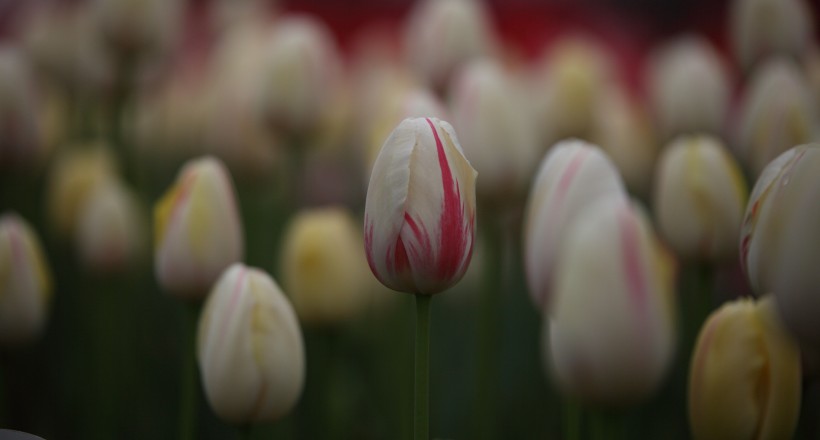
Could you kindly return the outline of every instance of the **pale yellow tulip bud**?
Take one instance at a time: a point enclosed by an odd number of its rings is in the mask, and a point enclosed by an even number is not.
[[[13,213],[6,213],[0,217],[0,345],[7,346],[24,344],[32,341],[42,332],[46,322],[52,289],[51,274],[40,243],[35,233],[24,219]]]
[[[730,32],[732,46],[735,56],[744,70],[750,70],[759,62],[773,55],[784,55],[799,57],[812,39],[813,29],[811,10],[803,0],[734,0],[730,12]]]
[[[197,355],[206,397],[211,407],[220,418],[228,422],[239,424],[279,420],[295,406],[302,391],[305,373],[305,357],[301,329],[292,307],[274,280],[262,270],[234,264],[224,272],[213,288],[205,304],[198,328]]]
[[[704,135],[681,136],[666,147],[659,161],[653,198],[653,205],[660,232],[667,242],[678,255],[687,259],[701,259],[709,261],[726,260],[737,257],[737,242],[748,192],[740,167],[717,138]]]
[[[182,168],[175,183],[155,206],[154,215],[154,226],[155,272],[161,286],[170,293],[189,299],[201,299],[227,266],[242,260],[244,251],[244,238],[231,176],[221,161],[210,156],[190,161]]]
[[[724,305],[708,318],[699,335],[690,367],[689,388],[689,417],[694,439],[699,440],[774,440],[792,438],[799,415],[801,387],[800,353],[797,346],[785,332],[778,318],[771,298],[765,298],[757,302],[749,299],[742,299]]]

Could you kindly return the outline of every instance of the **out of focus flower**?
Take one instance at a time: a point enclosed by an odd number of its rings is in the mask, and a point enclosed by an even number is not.
[[[187,299],[201,299],[227,266],[242,260],[244,249],[244,238],[231,177],[220,160],[210,157],[205,157],[188,162],[181,170],[174,184],[156,205],[154,213],[154,224],[155,272],[160,284],[166,291]]]
[[[208,297],[199,323],[197,347],[197,356],[207,399],[214,412],[223,420],[238,424],[279,420],[295,406],[302,391],[305,373],[305,360],[302,336],[297,318],[289,302],[275,281],[264,271],[234,263],[221,276]]]
[[[292,219],[287,229],[280,259],[283,284],[301,321],[307,324],[330,324],[348,320],[364,309],[370,297],[367,281],[369,274],[363,248],[362,236],[349,213],[341,208],[325,208],[302,212]]]
[[[113,179],[117,174],[117,167],[115,161],[108,148],[103,145],[92,144],[73,146],[70,150],[60,154],[55,160],[49,173],[46,197],[48,218],[57,233],[64,237],[72,236],[76,230],[80,210],[90,192],[102,182],[107,179]]]
[[[551,309],[551,292],[554,286],[555,267],[557,263],[562,239],[567,235],[571,225],[576,224],[583,209],[601,197],[616,195],[625,196],[625,189],[616,168],[600,148],[579,140],[569,140],[557,143],[542,161],[530,191],[524,227],[524,261],[530,295],[539,313]]]
[[[551,316],[544,320],[545,330],[544,351],[553,379],[564,392],[586,403],[617,405],[639,402],[649,397],[658,389],[673,359],[676,338],[673,259],[661,246],[652,230],[650,222],[637,206],[620,196],[610,196],[591,205],[580,214],[561,246],[561,254],[556,271],[556,286]]]
[[[778,157],[765,168],[754,187],[747,206],[742,228],[740,246],[741,260],[753,289],[759,294],[772,293],[779,311],[787,328],[803,343],[816,350],[820,348],[820,327],[817,323],[817,318],[820,314],[820,273],[815,265],[820,258],[820,206],[817,202],[820,189],[820,144],[811,144],[792,148]]]
[[[472,59],[487,55],[494,50],[495,38],[489,20],[489,15],[484,2],[468,0],[425,0],[417,3],[409,16],[405,33],[405,48],[409,63],[423,83],[438,91],[443,91],[459,68]]]
[[[84,265],[92,270],[105,273],[122,271],[134,265],[145,251],[146,226],[143,212],[135,195],[116,179],[105,179],[90,190],[78,213],[77,226],[75,237],[80,258]]]
[[[38,238],[26,221],[14,213],[7,213],[0,216],[0,345],[6,346],[24,344],[33,340],[42,332],[48,312],[48,305],[52,291],[51,274]]]
[[[818,110],[806,80],[796,65],[788,60],[774,59],[762,65],[754,74],[743,98],[738,140],[741,152],[752,171],[752,176],[758,176],[765,166],[780,154],[791,147],[817,139],[820,134],[818,123]]]
[[[0,46],[0,124],[3,128],[3,133],[0,139],[0,165],[6,166],[11,165],[16,166],[30,164],[43,157],[43,129],[40,119],[39,101],[31,70],[25,59],[17,49],[7,46]]]
[[[757,302],[749,299],[741,299],[724,305],[710,316],[700,332],[690,367],[689,390],[689,418],[694,438],[698,440],[721,439],[751,439],[768,440],[792,438],[799,417],[801,386],[800,354],[797,346],[785,332],[778,318],[771,298],[765,298]]]
[[[719,55],[706,40],[699,37],[689,36],[674,41],[660,49],[653,57],[649,65],[648,78],[648,88],[660,132],[665,141],[679,135],[703,132],[713,134],[722,134],[731,91],[728,74]]]
[[[475,236],[475,182],[477,174],[464,155],[452,126],[448,123],[435,118],[413,118],[402,121],[386,141],[374,165],[367,193],[364,227],[366,256],[371,269],[376,277],[387,287],[403,292],[429,295],[441,292],[459,281],[469,265]]]
[[[461,134],[460,139],[466,154],[482,177],[477,182],[477,195],[486,200],[515,199],[516,195],[522,193],[530,179],[537,153],[534,127],[520,113],[524,98],[518,95],[512,79],[497,62],[486,60],[476,60],[467,65],[456,78],[452,91],[452,114],[454,127]]]
[[[89,11],[105,43],[121,57],[137,57],[161,55],[168,50],[176,37],[181,32],[184,7],[184,3],[178,0],[93,0]]]
[[[678,137],[665,149],[660,159],[655,180],[653,205],[660,232],[676,253],[686,259],[725,260],[737,257],[737,242],[748,192],[740,167],[718,139],[707,135],[694,135]]]
[[[799,57],[804,52],[812,37],[813,32],[811,19],[812,14],[807,4],[802,0],[734,0],[730,12],[731,40],[735,56],[743,69],[749,71],[759,62],[773,55],[785,55]]]

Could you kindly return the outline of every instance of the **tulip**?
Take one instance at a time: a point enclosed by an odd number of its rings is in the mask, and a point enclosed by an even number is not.
[[[155,239],[155,271],[160,285],[169,292],[188,299],[200,299],[228,266],[241,260],[244,252],[244,240],[233,186],[230,176],[221,161],[212,157],[205,157],[188,162],[182,169],[175,183],[155,206],[154,217]]]
[[[482,177],[477,183],[477,193],[480,198],[497,200],[520,194],[530,179],[536,153],[536,139],[531,126],[519,113],[522,103],[522,97],[518,96],[511,78],[496,61],[476,60],[467,65],[457,77],[453,90],[452,105],[453,125],[461,135],[460,139],[466,154]]]
[[[690,367],[689,388],[689,418],[693,436],[696,440],[721,439],[744,439],[771,440],[792,438],[799,415],[801,387],[800,353],[797,346],[784,331],[775,311],[772,299],[768,297],[756,302],[749,299],[741,299],[724,305],[710,316],[700,332]]]
[[[571,225],[579,221],[579,215],[586,206],[603,197],[613,195],[625,196],[625,189],[616,169],[609,159],[598,147],[579,140],[568,140],[556,144],[542,161],[529,195],[524,228],[524,261],[530,295],[537,309],[541,312],[549,310],[555,270],[559,254],[560,242],[567,234]]]
[[[637,206],[618,194],[598,200],[579,214],[561,246],[561,253],[557,264],[554,296],[551,317],[545,320],[545,354],[553,379],[562,391],[588,404],[621,405],[645,400],[657,390],[671,364],[676,342],[674,284],[674,265],[671,257],[661,246],[646,216]]]
[[[743,69],[749,71],[758,62],[774,54],[779,54],[800,57],[812,39],[811,10],[803,0],[734,0],[730,13],[730,34],[733,52]]]
[[[363,310],[369,298],[368,271],[363,249],[363,240],[348,211],[338,208],[325,208],[302,212],[292,219],[285,233],[285,241],[280,259],[283,284],[301,321],[307,324],[330,324],[347,320]]]
[[[706,135],[680,136],[666,148],[661,156],[656,177],[653,207],[660,232],[676,253],[687,259],[703,259],[711,261],[726,260],[737,257],[736,238],[739,234],[748,191],[740,167],[718,139]]]
[[[182,28],[183,9],[184,3],[178,0],[95,0],[90,5],[90,14],[94,19],[100,35],[108,46],[119,54],[125,56],[162,54],[167,51]]]
[[[9,346],[24,344],[32,341],[42,332],[47,316],[47,310],[52,291],[51,276],[40,242],[35,233],[25,220],[12,212],[0,216],[0,345]]]
[[[740,125],[738,134],[741,152],[752,172],[752,176],[758,176],[764,167],[772,160],[787,149],[797,145],[815,140],[820,134],[820,128],[817,121],[818,109],[812,98],[811,92],[806,80],[795,64],[782,59],[773,59],[760,67],[754,74],[743,98],[741,105]]]
[[[30,67],[20,52],[10,47],[0,46],[0,123],[4,128],[3,137],[0,141],[0,165],[12,165],[29,164],[43,156],[43,142],[39,103],[34,84]]]
[[[820,312],[820,274],[815,264],[820,258],[820,206],[817,202],[817,196],[820,189],[820,144],[810,144],[793,148],[782,154],[766,167],[754,187],[747,206],[741,233],[740,249],[741,259],[747,276],[754,291],[760,294],[771,292],[784,323],[800,342],[816,349],[820,349],[820,328],[817,324],[817,317]]]
[[[208,297],[198,326],[197,357],[208,402],[216,414],[225,421],[240,424],[279,420],[295,406],[303,388],[305,372],[305,359],[302,335],[297,318],[289,302],[275,281],[264,271],[237,263],[230,266],[221,276]]]
[[[666,139],[670,139],[678,135],[699,132],[718,134],[722,132],[730,97],[730,83],[727,70],[718,54],[707,41],[699,37],[690,36],[679,39],[665,46],[654,55],[649,66],[648,79],[650,96],[661,134]]]
[[[475,233],[475,182],[477,174],[464,155],[452,126],[436,118],[410,118],[401,122],[386,140],[374,165],[367,193],[365,212],[365,247],[369,265],[374,275],[386,286],[394,290],[415,294],[430,295],[441,292],[459,281],[470,263]]]

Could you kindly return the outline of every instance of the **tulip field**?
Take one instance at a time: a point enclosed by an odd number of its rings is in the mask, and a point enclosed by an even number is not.
[[[778,440],[820,438],[820,144],[820,6],[808,0],[578,1],[419,0],[338,2],[313,0],[46,0],[0,2],[0,439],[349,439]]]

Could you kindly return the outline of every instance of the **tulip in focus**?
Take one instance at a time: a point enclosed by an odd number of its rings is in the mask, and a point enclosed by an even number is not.
[[[556,270],[556,285],[551,316],[545,320],[544,351],[553,379],[561,390],[586,404],[621,405],[642,402],[656,392],[670,367],[674,354],[676,337],[673,258],[662,248],[652,229],[650,221],[637,206],[621,196],[609,196],[593,204],[580,213],[562,243]]]
[[[5,346],[21,345],[30,342],[40,334],[45,326],[52,289],[50,271],[39,240],[34,232],[25,220],[12,212],[0,216],[0,345]]]
[[[816,318],[820,315],[820,273],[817,269],[817,263],[820,259],[820,204],[817,199],[820,192],[820,144],[809,144],[790,149],[771,162],[764,170],[754,187],[747,206],[742,228],[740,246],[741,260],[752,288],[759,294],[771,293],[785,326],[804,345],[820,351],[820,327]]]
[[[800,353],[796,344],[783,329],[771,298],[767,297],[756,302],[749,299],[741,299],[724,305],[710,316],[700,332],[690,367],[689,388],[689,417],[694,440],[726,440],[739,439],[772,440],[793,438],[800,410],[801,380]]]
[[[748,192],[740,167],[718,139],[704,135],[678,137],[665,149],[660,159],[655,181],[653,205],[660,232],[667,242],[679,256],[689,259],[703,259],[708,261],[725,260],[737,257],[736,241],[739,233]]]
[[[190,161],[182,168],[175,183],[155,206],[154,215],[154,226],[155,272],[161,286],[170,293],[189,299],[202,298],[224,270],[232,264],[243,260],[244,238],[232,181],[230,175],[221,161],[211,156]]]
[[[465,157],[452,126],[448,123],[435,118],[413,118],[402,121],[385,142],[374,165],[367,193],[364,228],[367,259],[373,274],[386,286],[394,290],[415,294],[430,295],[441,292],[459,281],[469,265],[475,236],[475,184],[477,174]]]
[[[811,41],[813,32],[811,19],[812,13],[805,0],[734,0],[730,12],[730,34],[733,51],[742,68],[747,71],[751,70],[757,63],[774,55],[785,55],[799,58],[804,52]]]
[[[273,279],[264,271],[237,263],[229,267],[214,286],[205,304],[198,328],[197,355],[206,397],[212,409],[224,421],[239,424],[280,420],[294,407],[302,391],[305,373],[305,359],[302,335],[297,318],[289,302]]]
[[[524,261],[530,295],[539,312],[550,311],[551,293],[554,286],[555,269],[560,253],[561,241],[567,234],[571,226],[577,222],[583,209],[600,198],[608,196],[626,196],[625,190],[617,170],[605,153],[598,147],[579,140],[567,140],[556,144],[542,161],[529,195],[524,227]]]

